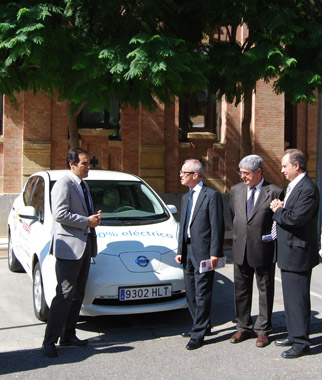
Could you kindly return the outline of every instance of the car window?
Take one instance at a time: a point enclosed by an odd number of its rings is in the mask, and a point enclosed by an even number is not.
[[[36,182],[32,192],[32,194],[30,198],[29,205],[35,208],[36,210],[36,214],[40,222],[43,222],[44,218],[44,181],[42,177],[38,177],[38,181]]]
[[[25,205],[34,207],[36,211],[36,215],[39,221],[43,223],[44,217],[44,180],[42,177],[34,176],[29,179],[25,189],[23,196]]]
[[[169,214],[152,191],[144,183],[135,181],[129,181],[87,180],[93,200],[95,211],[102,210],[102,225],[129,224],[135,225],[138,224],[146,224],[159,222],[169,218]]]
[[[33,190],[34,186],[38,179],[37,175],[36,176],[30,177],[25,187],[23,195],[24,203],[26,206],[29,205],[29,201],[32,195]]]

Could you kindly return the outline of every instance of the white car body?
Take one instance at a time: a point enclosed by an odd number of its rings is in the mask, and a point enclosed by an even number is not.
[[[175,206],[167,207],[154,191],[140,178],[132,175],[118,172],[91,170],[86,180],[91,187],[91,181],[96,181],[91,193],[102,191],[100,185],[110,184],[127,185],[121,189],[131,188],[129,184],[135,189],[142,189],[138,196],[143,197],[151,191],[153,195],[153,207],[163,215],[154,220],[151,214],[151,224],[148,217],[136,218],[131,216],[140,212],[129,206],[123,206],[112,213],[107,213],[107,219],[103,224],[104,214],[102,212],[102,224],[96,228],[98,248],[98,255],[92,261],[81,314],[89,316],[146,313],[173,310],[186,307],[182,268],[174,260],[177,250],[178,243],[177,239],[178,225],[170,211],[176,212]],[[8,221],[9,240],[8,259],[9,268],[14,271],[24,269],[34,282],[34,307],[36,316],[42,320],[46,320],[46,312],[54,296],[57,282],[55,271],[55,257],[51,254],[52,226],[52,218],[50,202],[50,191],[54,181],[67,174],[67,169],[34,173],[27,182],[22,192],[14,202]],[[44,192],[43,205],[39,206],[42,198],[41,192]],[[95,210],[99,210],[94,202]],[[24,199],[29,199],[26,205]]]

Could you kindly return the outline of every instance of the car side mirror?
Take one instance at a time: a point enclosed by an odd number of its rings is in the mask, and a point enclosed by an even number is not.
[[[37,220],[38,220],[38,217],[37,217],[35,208],[31,206],[23,206],[19,211],[19,216],[26,219]]]
[[[176,214],[177,213],[177,209],[175,205],[167,205],[168,208],[172,214]]]

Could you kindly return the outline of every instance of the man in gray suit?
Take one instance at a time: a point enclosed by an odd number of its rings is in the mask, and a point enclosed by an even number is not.
[[[70,173],[57,181],[53,187],[51,194],[53,221],[53,254],[56,258],[56,269],[57,283],[56,294],[51,303],[42,349],[45,355],[51,357],[57,357],[56,344],[60,336],[60,345],[65,346],[69,345],[80,346],[86,345],[89,341],[77,339],[75,330],[85,291],[89,270],[91,257],[95,257],[97,253],[97,248],[95,228],[100,222],[100,212],[93,214],[92,205],[93,205],[88,186],[82,179],[87,178],[90,167],[90,157],[87,151],[79,148],[71,148],[67,154],[66,163]]]
[[[262,175],[264,166],[262,158],[257,155],[250,155],[243,158],[239,164],[239,173],[243,182],[231,187],[230,204],[233,221],[233,244],[235,308],[237,323],[237,331],[230,339],[230,343],[238,343],[249,337],[253,329],[257,335],[256,347],[264,347],[269,344],[268,336],[272,329],[271,320],[273,306],[275,265],[274,260],[274,242],[270,237],[273,213],[270,209],[270,203],[273,199],[281,197],[282,189],[265,181]],[[256,278],[259,295],[259,313],[254,326],[251,315],[252,294],[254,273]],[[269,241],[262,240],[266,234]]]
[[[214,276],[214,272],[210,271],[203,273],[199,273],[199,267],[202,260],[211,260],[212,269],[216,267],[219,257],[223,257],[224,225],[222,200],[219,192],[204,185],[202,180],[204,171],[201,161],[194,159],[188,159],[184,164],[180,173],[181,183],[189,188],[189,193],[185,194],[182,199],[178,251],[176,261],[183,264],[186,295],[191,316],[192,316],[193,324],[191,332],[182,333],[182,336],[191,338],[185,348],[189,350],[197,349],[203,345],[204,336],[210,334],[210,311]]]

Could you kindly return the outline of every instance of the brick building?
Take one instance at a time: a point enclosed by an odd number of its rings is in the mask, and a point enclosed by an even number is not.
[[[226,194],[232,185],[239,181],[237,169],[241,154],[241,126],[243,114],[243,103],[236,107],[222,100],[216,103],[213,98],[204,93],[197,108],[195,101],[192,108],[176,100],[171,108],[160,104],[155,112],[151,113],[140,107],[136,109],[129,108],[118,110],[119,128],[118,138],[112,137],[113,131],[108,123],[103,124],[83,123],[78,129],[81,146],[89,151],[96,169],[117,170],[139,175],[160,193],[179,193],[186,190],[180,184],[178,173],[184,160],[191,157],[203,158],[206,168],[205,182]],[[36,170],[65,168],[65,159],[68,148],[68,119],[66,103],[43,94],[19,93],[17,97],[19,108],[15,108],[5,96],[3,97],[2,114],[2,126],[0,140],[0,194],[19,193],[27,177]],[[280,172],[280,159],[285,147],[290,146],[300,148],[307,156],[310,175],[316,178],[316,151],[318,106],[305,104],[291,107],[284,101],[284,97],[275,95],[270,84],[259,82],[253,97],[252,121],[251,125],[254,153],[261,155],[265,163],[265,178],[283,187],[283,178]],[[188,126],[183,124],[183,120],[189,120]]]

